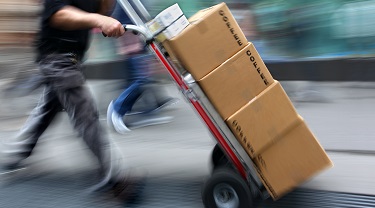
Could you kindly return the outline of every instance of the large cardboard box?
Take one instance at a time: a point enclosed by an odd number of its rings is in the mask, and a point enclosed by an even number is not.
[[[155,39],[160,42],[162,42],[166,40],[166,39],[170,39],[176,36],[184,30],[189,24],[189,22],[187,18],[183,15],[174,22],[169,26],[160,31],[159,33],[155,34]]]
[[[252,43],[248,43],[248,45],[217,68],[201,79],[198,83],[218,112],[225,121],[228,118],[274,82],[273,78]]]
[[[268,146],[269,146],[280,138],[280,136],[298,124],[299,120],[299,116],[292,103],[279,82],[276,79],[273,84],[266,89],[244,106],[238,111],[227,119],[227,124],[235,136],[249,155],[249,156],[253,158]]]
[[[259,175],[272,198],[276,200],[317,174],[322,170],[333,166],[333,164],[318,141],[305,123],[301,117],[298,125],[285,134],[273,144],[260,153],[254,160]]]
[[[169,40],[164,41],[163,44],[165,48],[172,58],[177,58],[178,62],[197,80],[199,80],[228,59],[247,45],[247,40],[241,29],[232,15],[229,9],[225,3],[221,3],[212,7],[199,11],[189,19],[190,25],[185,28],[179,35]]]

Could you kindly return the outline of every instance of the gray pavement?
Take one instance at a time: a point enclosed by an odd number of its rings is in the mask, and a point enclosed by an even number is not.
[[[375,183],[373,179],[375,172],[375,128],[372,126],[375,120],[373,106],[375,106],[375,92],[373,83],[298,83],[281,82],[284,87],[294,102],[298,112],[304,117],[307,123],[328,153],[336,166],[319,174],[300,187],[304,189],[353,193],[358,194],[375,195]],[[176,203],[184,199],[176,196],[186,190],[189,195],[179,207],[201,207],[199,184],[209,175],[210,169],[209,159],[211,151],[215,143],[208,130],[193,109],[184,99],[176,86],[172,83],[164,85],[170,94],[182,99],[179,103],[163,111],[163,115],[170,115],[176,117],[172,123],[135,129],[126,135],[120,135],[109,130],[109,135],[119,147],[126,158],[126,165],[133,166],[147,171],[152,183],[162,185],[161,181],[168,179],[171,183],[169,188],[175,192]],[[30,163],[35,175],[40,177],[46,182],[59,181],[60,174],[68,176],[77,173],[86,174],[95,167],[95,163],[90,157],[90,153],[73,131],[66,115],[62,113],[42,137],[34,154],[30,159]],[[18,97],[5,100],[1,97],[0,136],[1,140],[6,140],[14,136],[25,120],[28,112],[36,101],[35,94],[22,97]],[[109,80],[89,80],[89,85],[97,101],[101,114],[101,120],[105,126],[105,110],[110,100],[118,94],[117,81]],[[312,94],[308,94],[296,96],[295,90],[300,88],[313,90]],[[148,191],[147,197],[157,200],[153,197],[158,194],[157,189]],[[160,201],[158,205],[153,204],[154,207],[167,207],[168,200]],[[0,195],[0,201],[5,200],[7,195]],[[190,188],[183,188],[188,184],[196,184]],[[60,186],[50,184],[51,190]],[[78,174],[73,179],[83,177]],[[10,187],[8,191],[18,191]],[[32,183],[33,189],[38,186]],[[166,196],[173,193],[165,192]],[[169,189],[164,183],[164,188]],[[87,203],[84,207],[90,207]]]

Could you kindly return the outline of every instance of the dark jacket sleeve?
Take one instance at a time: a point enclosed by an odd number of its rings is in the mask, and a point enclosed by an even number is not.
[[[70,1],[68,0],[45,0],[44,2],[44,6],[42,14],[42,20],[45,21],[49,21],[49,18],[54,14],[65,6],[70,5]]]

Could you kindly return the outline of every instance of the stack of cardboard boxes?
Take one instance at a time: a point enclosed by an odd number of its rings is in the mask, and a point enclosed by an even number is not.
[[[222,118],[254,162],[259,176],[273,198],[277,199],[324,169],[329,167],[333,164],[302,118],[297,112],[289,98],[278,81],[275,81],[252,43],[248,41],[225,3],[222,3],[200,11],[188,19],[190,24],[176,36],[165,40],[163,44],[168,53],[175,59],[193,76]]]

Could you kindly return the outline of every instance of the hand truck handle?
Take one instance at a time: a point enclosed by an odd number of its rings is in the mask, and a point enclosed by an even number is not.
[[[143,36],[147,44],[148,43],[154,40],[153,37],[153,35],[148,32],[148,30],[142,27],[136,25],[124,24],[123,25],[125,31],[129,31],[136,35],[140,35],[139,34]],[[102,34],[104,37],[108,37],[107,36],[103,31]]]
[[[139,34],[143,36],[144,37],[146,41],[150,41],[153,40],[153,35],[146,29],[142,27],[136,25],[124,24],[125,31],[129,31],[134,33],[135,34],[139,35]]]

